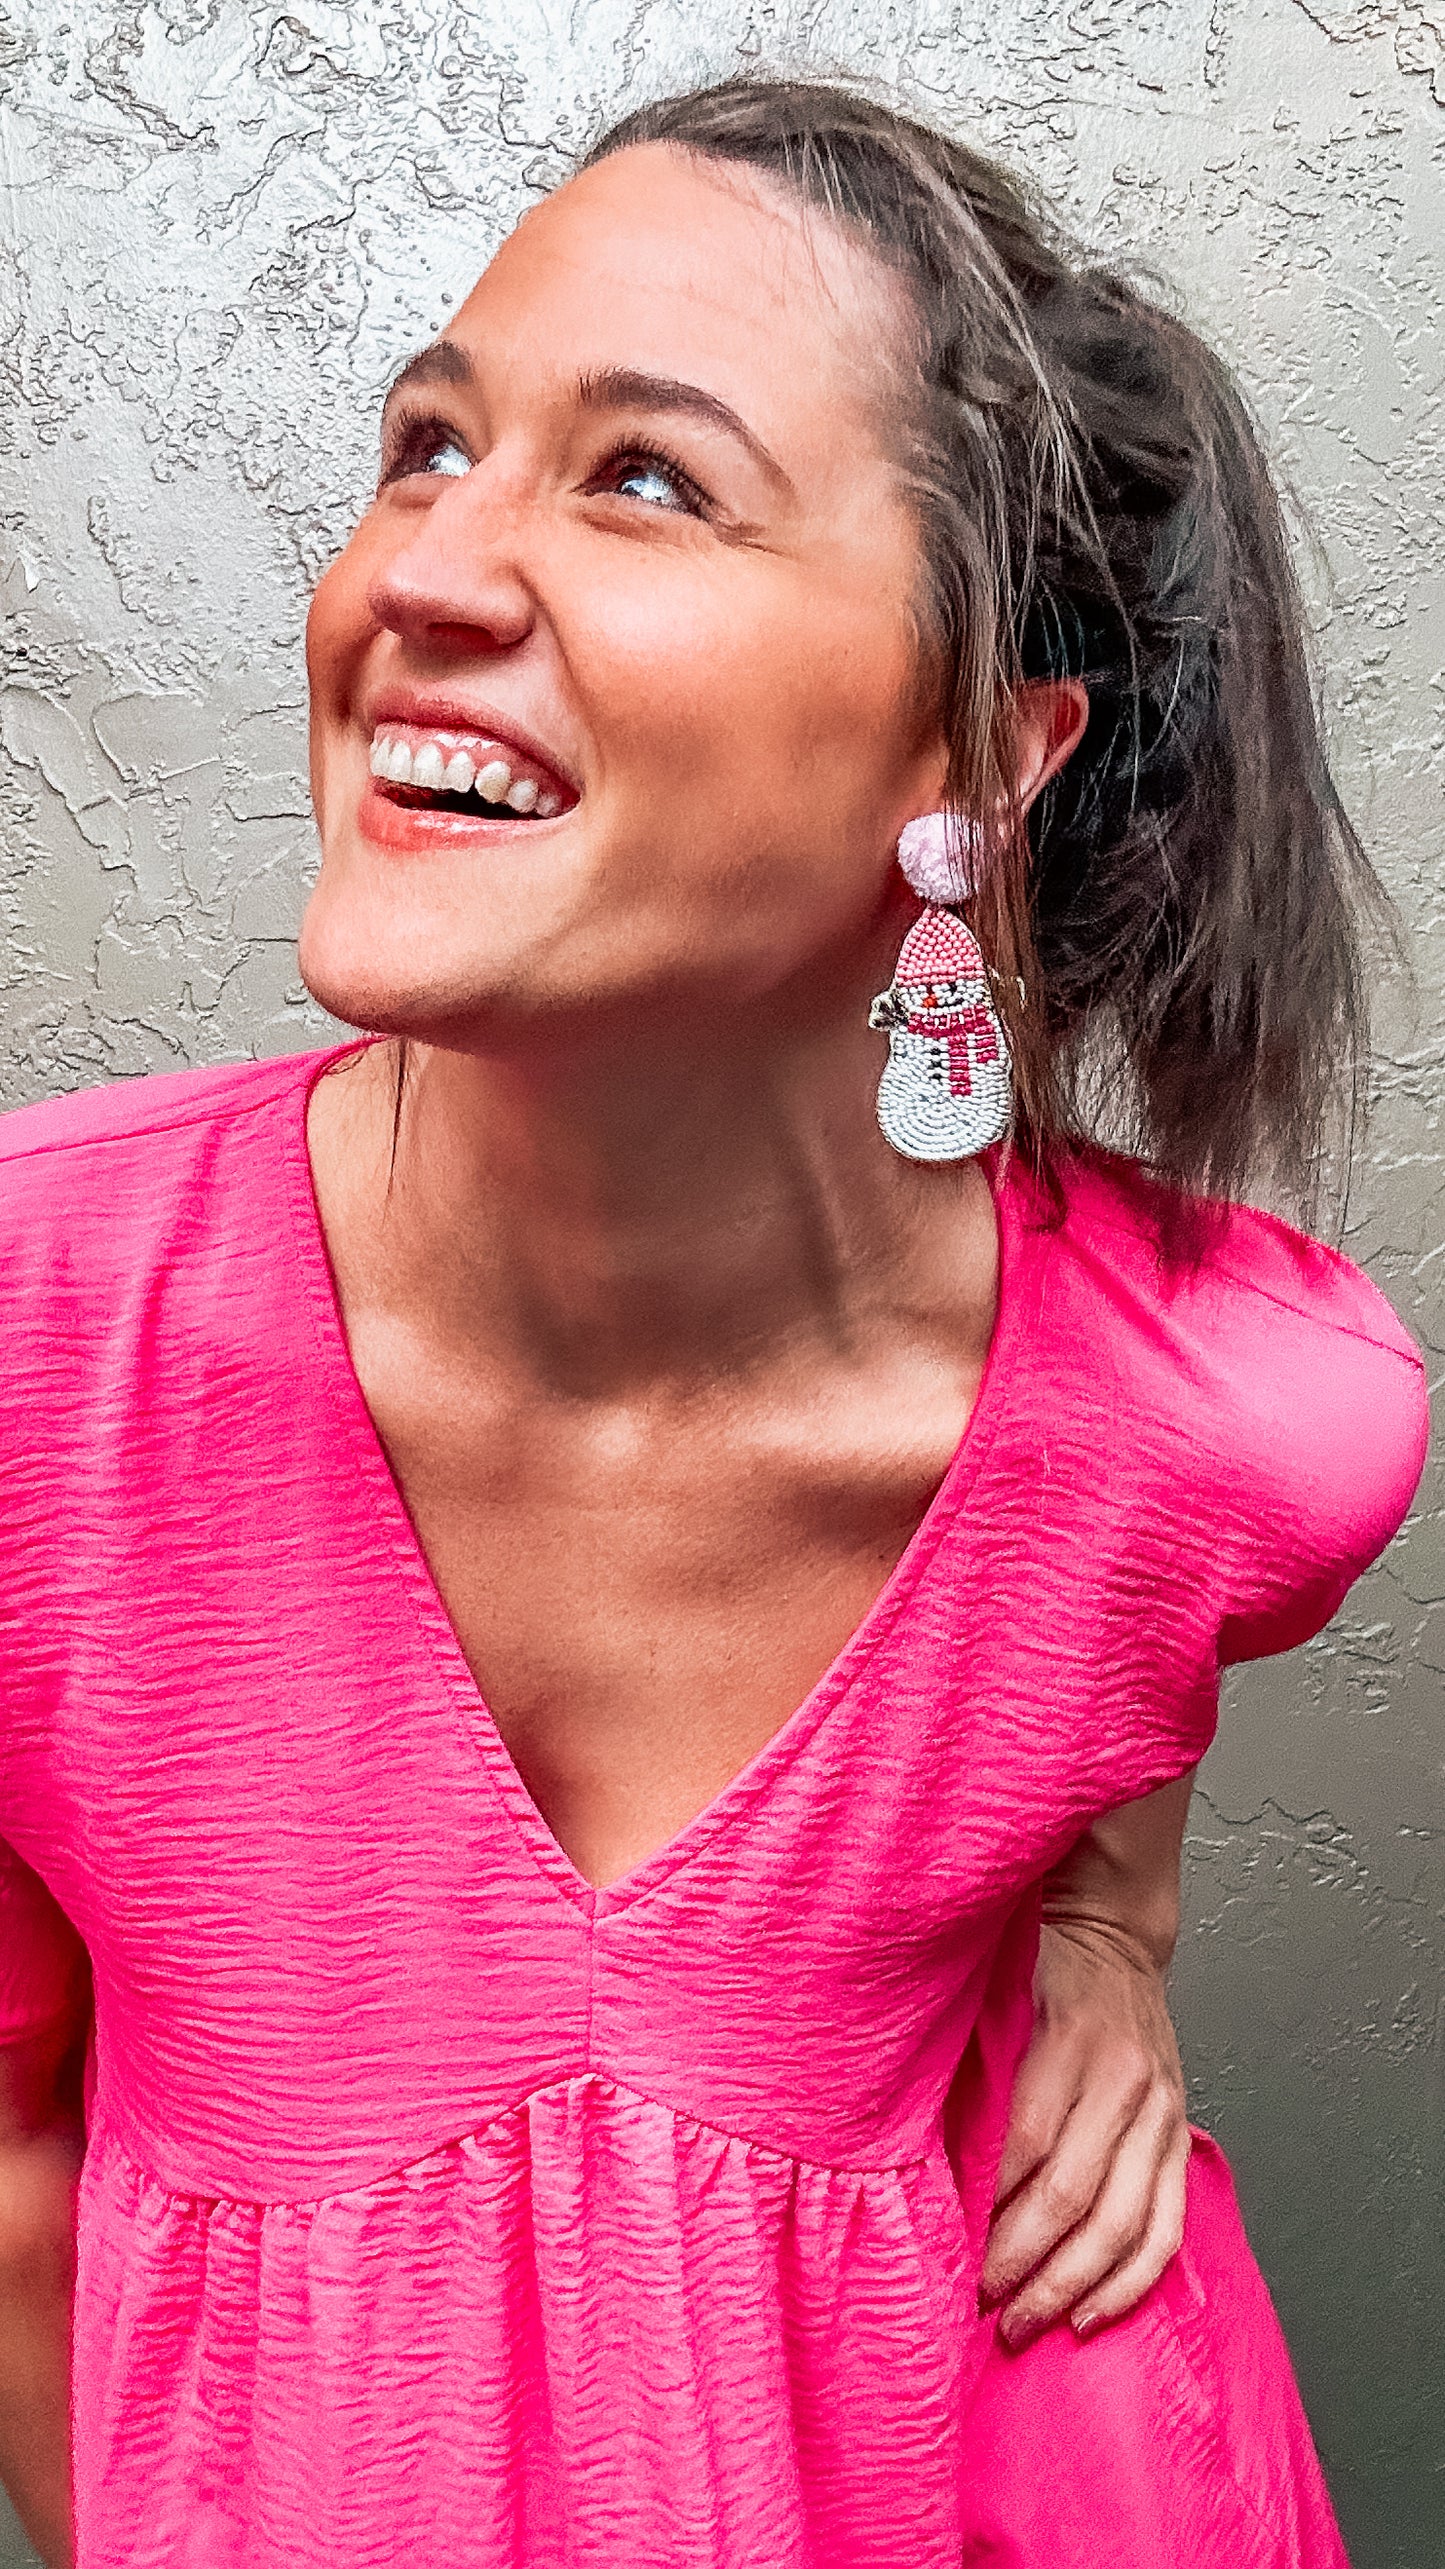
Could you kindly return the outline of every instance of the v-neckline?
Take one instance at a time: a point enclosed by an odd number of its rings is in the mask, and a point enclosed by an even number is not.
[[[375,1039],[366,1038],[308,1058],[285,1127],[285,1148],[297,1259],[331,1406],[436,1664],[437,1672],[473,1753],[481,1755],[523,1849],[548,1881],[594,1921],[640,1902],[756,1805],[850,1691],[915,1591],[939,1543],[956,1518],[1004,1407],[1023,1325],[1023,1271],[1032,1230],[1019,1203],[1014,1161],[993,1151],[982,1156],[996,1215],[998,1280],[994,1324],[976,1395],[956,1447],[928,1506],[886,1580],[806,1697],[708,1802],[665,1841],[607,1884],[595,1884],[573,1863],[531,1796],[469,1662],[369,1409],[353,1359],[315,1185],[307,1134],[311,1098],[322,1077]]]

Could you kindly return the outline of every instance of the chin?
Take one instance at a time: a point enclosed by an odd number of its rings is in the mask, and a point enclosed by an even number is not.
[[[557,999],[537,986],[536,956],[464,949],[435,932],[435,923],[408,922],[391,917],[376,922],[354,915],[349,904],[341,914],[315,908],[306,915],[298,947],[299,974],[309,992],[336,1020],[359,1031],[463,1050],[503,1049],[519,1039]]]
[[[473,979],[451,983],[434,973],[423,978],[406,975],[372,957],[352,960],[321,947],[312,949],[304,938],[298,952],[300,976],[310,994],[334,1019],[363,1033],[408,1038],[414,1041],[445,1043],[465,1024],[475,1035],[481,1033],[490,1012]]]
[[[401,864],[380,855],[362,836],[344,829],[331,832],[303,919],[297,953],[301,977],[311,994],[336,1018],[365,1031],[443,1041],[464,1023],[485,1043],[490,1034],[503,1041],[577,994],[557,984],[575,980],[578,929],[596,904],[597,888],[577,846],[559,848],[553,831],[546,869],[496,861],[495,854]]]

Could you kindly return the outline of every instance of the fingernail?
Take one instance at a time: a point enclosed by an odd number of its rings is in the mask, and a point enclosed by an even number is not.
[[[1096,2312],[1071,2315],[1071,2324],[1077,2337],[1084,2339],[1095,2333],[1104,2323],[1104,2314]]]
[[[1000,2333],[1011,2351],[1022,2351],[1039,2332],[1040,2323],[1033,2319],[1011,2320],[1006,2319],[1000,2323]]]

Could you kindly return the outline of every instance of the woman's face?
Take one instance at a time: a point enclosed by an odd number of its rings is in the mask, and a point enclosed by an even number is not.
[[[896,287],[868,254],[749,175],[650,145],[613,156],[541,204],[508,240],[443,338],[407,371],[388,402],[378,496],[315,596],[309,624],[313,784],[324,862],[302,933],[302,970],[315,993],[348,1022],[459,1046],[507,1044],[579,1013],[704,1011],[756,1003],[803,974],[816,992],[879,922],[898,828],[939,798],[946,755],[917,672],[918,539],[885,442],[903,320]]]

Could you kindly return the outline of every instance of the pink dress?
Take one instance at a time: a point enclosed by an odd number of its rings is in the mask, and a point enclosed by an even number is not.
[[[1161,1278],[1130,1179],[1102,1162],[1073,1176],[1060,1224],[1014,1168],[997,1181],[1003,1265],[997,1338],[970,1428],[926,1519],[862,1625],[781,1732],[677,1839],[604,1892],[583,1882],[531,1805],[468,1671],[365,1410],[339,1319],[309,1179],[303,1120],[315,1059],[131,1083],[17,1113],[0,1126],[0,1506],[6,1924],[0,1998],[11,2037],[75,2006],[81,1939],[96,1991],[73,2380],[80,2569],[1193,2569],[1320,2569],[1343,2558],[1277,2329],[1212,2144],[1196,2150],[1188,2246],[1135,2316],[1083,2346],[1062,2329],[1008,2360],[976,2308],[976,2280],[1011,2076],[1027,2033],[1038,1879],[1093,1816],[1188,1769],[1212,1735],[1219,1661],[1289,1647],[1319,1626],[1404,1514],[1422,1459],[1422,1373],[1408,1337],[1362,1275],[1264,1216],[1236,1214],[1200,1272]]]

